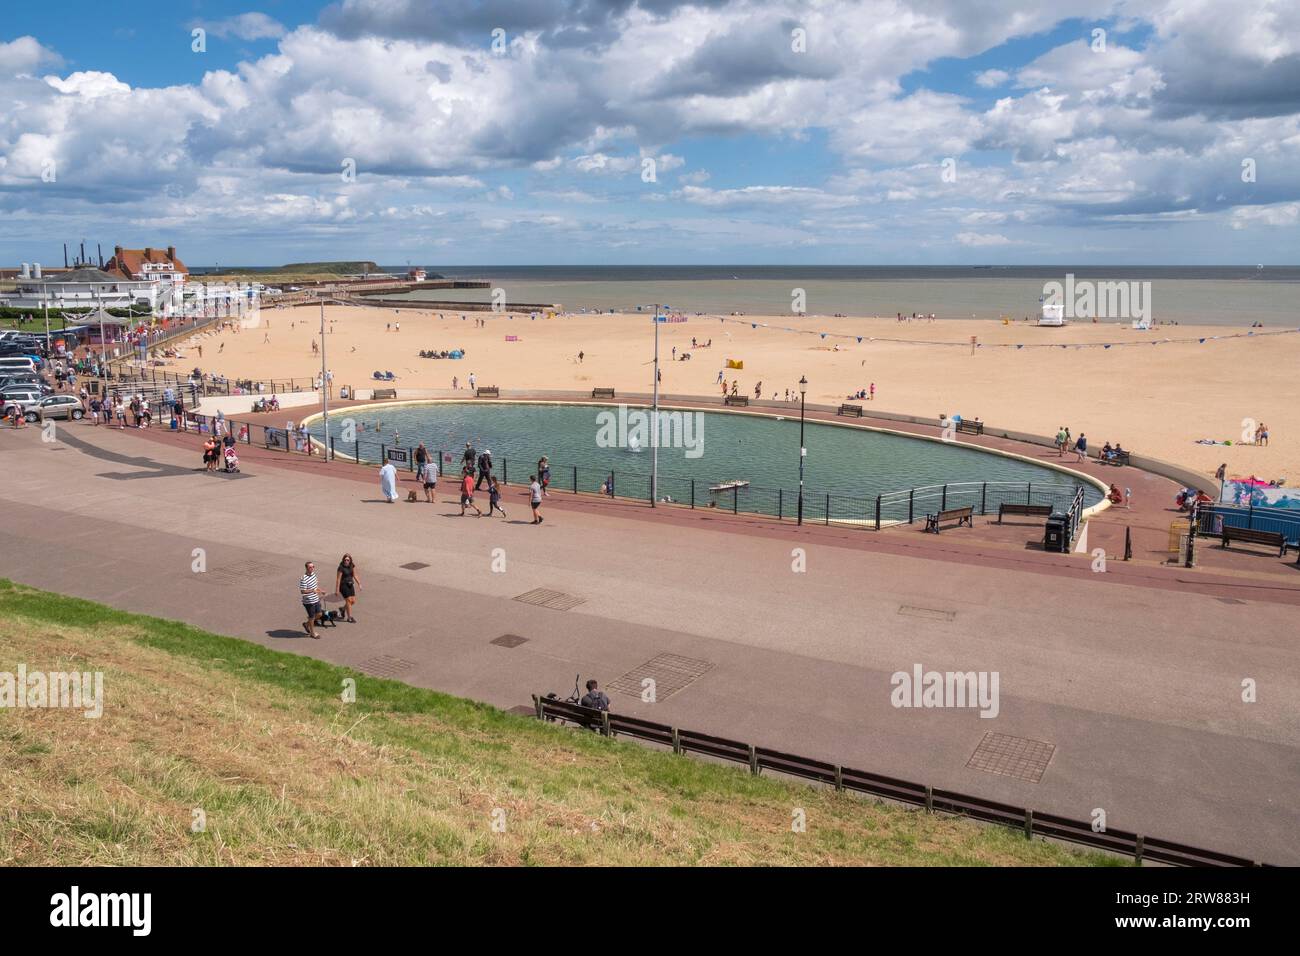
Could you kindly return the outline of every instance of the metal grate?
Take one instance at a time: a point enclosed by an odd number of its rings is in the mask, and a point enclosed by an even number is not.
[[[662,653],[621,676],[609,685],[610,690],[640,698],[643,692],[643,681],[648,678],[654,681],[655,701],[661,702],[689,685],[713,668],[713,663],[705,660],[693,659],[670,653]]]
[[[200,581],[217,584],[236,584],[253,581],[282,578],[286,576],[286,569],[265,563],[249,562],[243,564],[210,569],[196,575]]]
[[[1039,783],[1055,751],[1055,745],[1047,742],[998,733],[988,732],[975,750],[967,764],[967,768],[995,774],[1013,777],[1035,783]]]
[[[414,571],[423,569],[431,566],[427,563],[415,561],[400,565],[400,568]]]
[[[954,620],[956,612],[948,610],[927,608],[907,605],[899,606],[898,614],[905,616],[917,617],[923,619],[950,622]]]
[[[542,588],[538,588],[517,596],[513,599],[526,604],[566,611],[586,601],[584,599],[555,590]]]
[[[372,676],[393,678],[400,676],[415,667],[416,663],[388,655],[380,655],[357,665],[357,670]]]
[[[513,648],[527,642],[528,639],[515,634],[504,634],[488,642],[491,644],[507,648]]]

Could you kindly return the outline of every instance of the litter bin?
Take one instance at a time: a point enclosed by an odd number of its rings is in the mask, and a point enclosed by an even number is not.
[[[1045,551],[1065,553],[1068,548],[1068,540],[1067,531],[1069,519],[1068,515],[1062,512],[1053,511],[1046,520],[1043,544]]]

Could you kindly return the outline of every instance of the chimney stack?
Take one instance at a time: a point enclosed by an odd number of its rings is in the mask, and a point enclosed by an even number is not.
[[[104,262],[102,254],[102,246],[97,242],[97,248],[99,268],[102,270],[104,265]]]
[[[42,277],[41,267],[40,263],[34,263],[34,279],[41,279]]]
[[[78,266],[84,265],[86,261],[85,254],[85,246],[83,240],[80,245],[80,257],[78,261]]]
[[[174,261],[176,257],[176,253],[175,246],[173,245],[167,247],[167,256],[169,260]]]
[[[63,245],[64,268],[67,269],[68,267],[67,246],[66,241]]]
[[[146,262],[151,261],[153,251],[151,247],[145,247],[143,251],[143,255]]]
[[[25,262],[21,264],[21,271],[20,278],[25,279],[30,278],[30,264]]]

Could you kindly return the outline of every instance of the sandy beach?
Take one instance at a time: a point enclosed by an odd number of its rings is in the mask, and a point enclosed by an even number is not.
[[[1214,335],[1240,335],[1242,327],[1166,326],[1143,333],[1112,323],[1043,328],[1027,323],[956,321],[898,323],[895,318],[769,317],[747,315],[735,322],[697,316],[660,326],[661,389],[668,393],[718,397],[717,375],[729,358],[745,362],[743,370],[726,369],[726,381],[752,397],[760,381],[764,398],[781,397],[807,375],[809,403],[834,404],[875,383],[875,409],[917,415],[957,414],[995,426],[1052,435],[1063,424],[1075,435],[1086,433],[1093,449],[1111,440],[1134,452],[1181,464],[1210,476],[1224,462],[1229,473],[1300,481],[1300,454],[1286,412],[1294,411],[1300,365],[1300,333],[1213,340]],[[481,387],[585,390],[602,385],[641,393],[652,388],[653,326],[646,315],[575,314],[531,319],[529,315],[437,312],[334,306],[326,309],[328,358],[335,384],[369,388],[373,370],[394,371],[400,393],[450,395],[454,375],[467,398],[471,371]],[[193,347],[171,365],[180,373],[196,367],[238,378],[268,379],[319,375],[320,361],[310,348],[319,331],[319,309],[262,309],[258,326],[204,335],[202,358]],[[1239,444],[1245,419],[1269,425],[1269,447]],[[1071,346],[1132,341],[1161,344],[1108,348],[996,348],[1001,344]],[[864,337],[839,339],[750,326],[751,322]],[[465,349],[463,361],[421,359],[419,350]],[[1230,440],[1231,446],[1197,444],[1198,439]],[[690,347],[693,338],[712,347]],[[971,335],[984,347],[971,350]]]

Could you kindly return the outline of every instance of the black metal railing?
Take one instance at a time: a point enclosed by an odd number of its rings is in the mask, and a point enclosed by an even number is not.
[[[923,808],[929,812],[943,812],[1021,830],[1026,838],[1047,837],[1133,857],[1138,864],[1148,860],[1174,866],[1247,867],[1264,865],[1259,861],[1121,830],[1095,831],[1093,821],[1081,821],[809,758],[794,755],[740,741],[629,716],[591,709],[568,701],[533,694],[535,716],[541,720],[566,722],[610,737],[623,736],[668,747],[676,754],[694,753],[747,766],[755,776],[767,770],[812,781],[842,791],[852,791]]]

